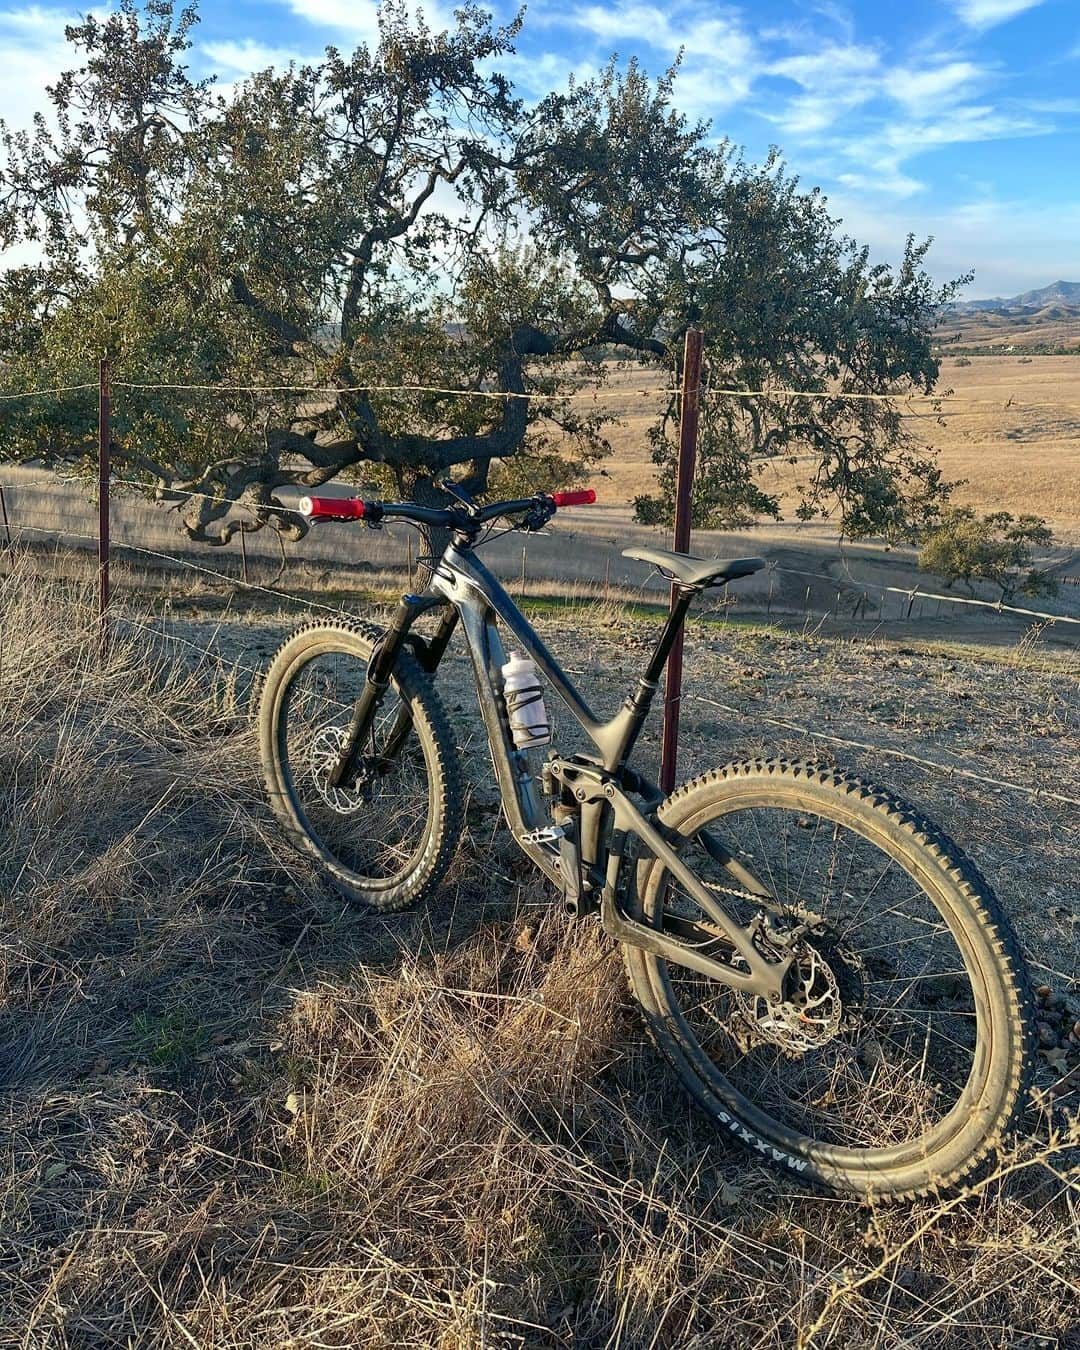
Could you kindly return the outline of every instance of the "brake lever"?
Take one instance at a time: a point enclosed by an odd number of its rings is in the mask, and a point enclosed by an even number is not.
[[[523,516],[519,527],[528,532],[538,532],[543,529],[545,525],[549,523],[554,514],[554,508],[541,501],[537,501]]]

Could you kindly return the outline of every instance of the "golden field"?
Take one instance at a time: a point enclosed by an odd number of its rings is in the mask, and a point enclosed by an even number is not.
[[[1062,539],[1080,539],[1080,360],[1067,356],[1037,356],[1026,360],[1014,355],[972,358],[969,366],[958,365],[955,357],[943,359],[939,390],[948,394],[944,416],[937,418],[926,402],[913,407],[912,424],[919,438],[938,452],[941,466],[947,478],[968,480],[955,493],[957,501],[986,511],[1000,509],[1044,516]],[[662,381],[648,368],[613,373],[604,401],[621,419],[609,432],[613,453],[603,466],[608,476],[595,480],[601,503],[622,504],[653,488],[654,473],[646,432],[663,401],[659,393],[632,395],[633,390],[656,390]],[[760,467],[767,489],[780,487],[785,516],[790,518],[797,500],[794,489],[805,466],[768,462]]]

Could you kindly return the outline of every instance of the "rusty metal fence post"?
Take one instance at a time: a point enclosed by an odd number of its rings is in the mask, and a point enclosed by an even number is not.
[[[3,486],[0,484],[0,517],[2,520],[5,536],[5,549],[10,551],[11,547],[11,533],[9,520]]]
[[[99,519],[98,545],[100,654],[103,661],[107,655],[109,638],[107,612],[110,590],[109,561],[110,553],[110,476],[111,408],[109,359],[106,355],[99,362],[98,493]]]
[[[703,334],[700,329],[691,328],[686,331],[683,362],[673,548],[677,552],[685,552],[689,546],[691,518],[691,492],[695,467],[700,401],[700,387]],[[683,659],[683,633],[680,629],[668,659],[665,685],[663,731],[661,754],[661,786],[664,793],[670,793],[675,786]],[[669,603],[674,607],[678,589],[672,584]]]

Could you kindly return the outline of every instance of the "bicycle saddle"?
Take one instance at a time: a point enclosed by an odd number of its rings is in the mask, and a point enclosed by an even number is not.
[[[702,559],[689,555],[660,549],[642,548],[622,550],[622,556],[651,563],[680,584],[698,589],[713,584],[721,584],[753,574],[766,566],[765,560],[758,557],[734,559]]]

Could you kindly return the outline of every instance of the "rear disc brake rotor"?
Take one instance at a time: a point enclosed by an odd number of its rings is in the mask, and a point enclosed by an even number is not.
[[[801,940],[790,950],[793,957],[788,996],[781,1004],[771,1004],[762,996],[735,992],[735,1000],[742,1019],[753,1033],[794,1055],[800,1055],[824,1046],[843,1032],[854,1029],[861,1000],[863,983],[860,961],[854,952],[827,943],[821,934],[815,939]]]

